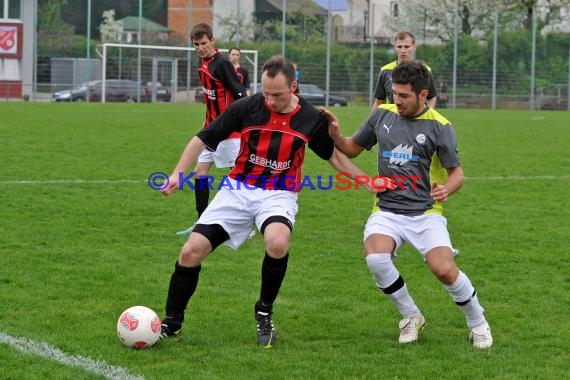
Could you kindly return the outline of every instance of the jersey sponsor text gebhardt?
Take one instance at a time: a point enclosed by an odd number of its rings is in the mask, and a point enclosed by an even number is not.
[[[273,169],[274,173],[289,169],[291,165],[291,160],[283,161],[278,161],[274,160],[254,154],[249,155],[249,162],[267,167]]]
[[[208,96],[210,99],[215,100],[216,100],[216,90],[208,89],[203,86],[202,85],[202,90],[204,94]]]

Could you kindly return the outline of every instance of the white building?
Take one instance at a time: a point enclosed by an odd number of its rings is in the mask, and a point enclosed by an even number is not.
[[[18,98],[31,95],[33,90],[35,47],[35,10],[33,1],[3,0],[0,4],[0,98]]]
[[[333,40],[344,42],[356,42],[367,41],[370,34],[368,17],[369,7],[373,6],[374,12],[374,36],[381,41],[391,41],[393,32],[387,28],[383,20],[386,16],[397,17],[398,13],[398,2],[394,0],[346,0],[346,11],[332,11],[333,21]],[[220,20],[226,18],[237,18],[238,14],[245,19],[243,24],[252,23],[256,10],[263,8],[274,8],[276,16],[280,17],[284,0],[214,0],[213,6],[214,19],[213,24],[214,32],[217,38],[224,40],[229,37],[224,32]],[[293,9],[307,0],[285,0],[286,5],[288,10]],[[242,38],[250,37],[245,35],[246,31],[242,31]]]

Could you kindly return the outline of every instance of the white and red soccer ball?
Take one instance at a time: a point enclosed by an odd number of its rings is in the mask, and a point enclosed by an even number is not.
[[[137,349],[142,349],[150,347],[159,340],[161,332],[161,321],[157,314],[152,310],[144,306],[133,306],[122,313],[117,323],[117,334],[120,340],[125,346]]]

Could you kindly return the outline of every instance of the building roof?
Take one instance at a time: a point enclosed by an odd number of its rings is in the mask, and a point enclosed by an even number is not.
[[[168,33],[169,29],[165,26],[157,23],[143,17],[141,19],[141,26],[143,30],[152,30],[154,31]],[[124,18],[116,21],[121,23],[124,30],[139,30],[139,16],[128,16]]]
[[[327,12],[316,3],[312,0],[288,0],[286,4],[288,12],[303,11],[307,12],[310,14],[325,15]],[[269,4],[278,11],[281,12],[282,10],[283,0],[265,0],[264,2]],[[262,4],[258,4],[258,7],[262,6]]]

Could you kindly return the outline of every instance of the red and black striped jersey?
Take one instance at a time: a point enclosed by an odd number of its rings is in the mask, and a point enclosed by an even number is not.
[[[302,166],[305,156],[305,146],[308,145],[320,158],[327,160],[331,158],[334,148],[334,142],[328,134],[328,121],[324,115],[304,99],[299,98],[299,103],[295,110],[286,114],[275,113],[267,104],[262,94],[258,93],[235,102],[219,117],[208,126],[200,131],[197,135],[209,149],[215,150],[218,144],[234,132],[240,132],[240,150],[233,169],[229,172],[229,177],[252,186],[273,190],[299,191],[302,180]]]
[[[211,57],[202,59],[198,71],[206,105],[206,118],[204,122],[204,128],[222,114],[234,100],[246,96],[245,89],[241,83],[233,66],[225,56],[216,49],[216,53]]]
[[[241,66],[238,66],[236,69],[237,74],[240,81],[244,86],[246,90],[251,88],[250,83],[248,70]]]

